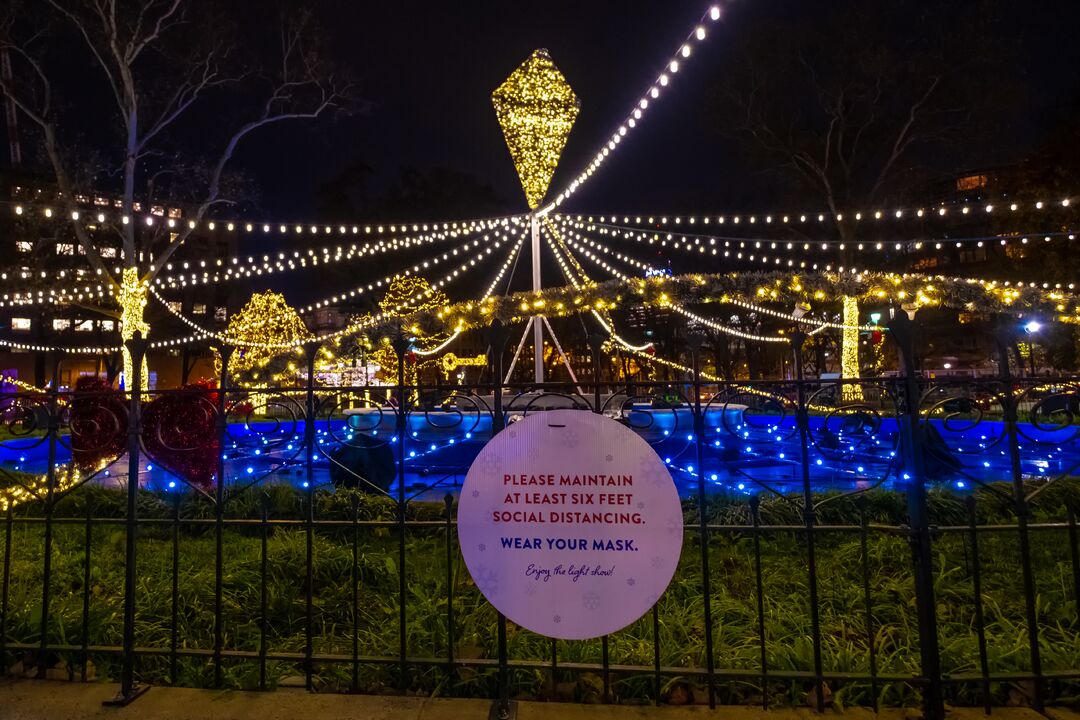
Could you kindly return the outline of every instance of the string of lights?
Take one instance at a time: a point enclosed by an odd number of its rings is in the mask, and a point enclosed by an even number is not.
[[[570,224],[577,228],[651,244],[659,244],[664,248],[670,243],[671,247],[715,255],[717,248],[760,249],[765,245],[774,250],[779,249],[830,252],[847,250],[847,242],[836,240],[821,240],[796,242],[760,237],[735,236],[687,232],[673,232],[654,230],[646,230],[625,226],[570,220]],[[911,240],[902,242],[892,241],[859,242],[851,243],[851,249],[859,252],[866,251],[888,252],[895,251],[911,252],[932,249],[940,250],[946,247],[963,248],[966,244],[982,248],[995,243],[1006,247],[1011,241],[1026,244],[1040,237],[1045,243],[1054,240],[1075,240],[1077,234],[1066,231],[1050,231],[1048,232],[1004,234],[954,238],[935,238]],[[561,221],[566,222],[566,216],[560,216]]]
[[[761,342],[774,342],[785,343],[790,342],[789,338],[782,336],[761,335],[740,330],[701,316],[688,310],[680,304],[669,299],[663,306],[667,307],[693,321],[723,333],[746,340]],[[616,268],[612,267],[585,247],[578,244],[573,240],[569,240],[569,245],[583,254],[614,277],[625,282],[631,279]],[[632,263],[639,267],[645,267],[643,263],[630,259]]]
[[[205,259],[196,263],[185,261],[176,264],[177,269],[189,270],[195,264],[202,272],[183,273],[176,275],[159,275],[154,282],[160,286],[175,287],[222,282],[240,278],[247,278],[344,261],[418,247],[444,240],[470,236],[485,231],[508,227],[511,222],[520,226],[521,218],[516,216],[455,224],[447,229],[418,235],[394,236],[359,244],[318,247],[294,251],[290,254],[279,252],[275,258],[264,254],[260,260],[248,255],[245,265],[240,255],[227,259],[219,258],[208,263]],[[18,273],[21,279],[50,279],[66,281],[71,277],[80,278],[89,274],[102,275],[102,271],[86,268],[65,268],[51,273],[44,270]],[[33,290],[25,293],[4,294],[3,298],[24,304],[34,296]],[[51,288],[48,292],[59,300],[74,295],[72,290],[64,288]],[[74,292],[90,295],[106,292],[102,285],[95,287],[87,286]],[[0,273],[0,280],[8,280],[8,273]],[[164,269],[173,270],[175,265],[169,262]],[[38,291],[40,297],[45,291]]]
[[[496,288],[520,251],[527,234],[523,232],[492,280],[481,299],[482,301],[492,296]],[[413,349],[414,353],[421,356],[427,356],[434,355],[440,352],[450,345],[455,339],[461,335],[463,331],[460,329],[455,329],[452,335],[446,340],[434,348],[429,350]]]
[[[642,216],[614,215],[599,216],[599,222],[616,224],[620,216],[624,225],[686,225],[769,224],[801,225],[807,223],[844,222],[903,220],[951,217],[955,215],[966,216],[978,213],[989,214],[1004,214],[1035,210],[1051,210],[1057,208],[1071,208],[1074,200],[1067,196],[1057,201],[1040,200],[1032,201],[1017,201],[1002,197],[1000,202],[979,200],[960,200],[950,203],[941,203],[920,207],[897,208],[890,210],[854,210],[836,213],[828,212],[798,212],[724,213],[708,215],[671,216],[663,215]],[[588,216],[575,215],[576,220],[594,219]]]
[[[692,54],[695,44],[703,42],[707,36],[706,27],[710,21],[715,22],[721,18],[721,6],[715,3],[704,13],[649,87],[627,115],[581,173],[576,176],[567,186],[556,195],[555,199],[540,210],[540,214],[546,214],[567,200],[598,171],[605,161],[619,146],[628,134],[636,128],[652,103],[658,100],[662,93]]]
[[[158,286],[181,287],[189,285],[216,283],[241,278],[271,274],[347,261],[419,247],[429,244],[466,237],[508,226],[510,222],[519,225],[520,219],[516,217],[471,223],[464,227],[412,236],[393,237],[358,245],[312,248],[305,252],[293,251],[291,255],[280,251],[275,258],[263,254],[261,261],[251,256],[247,256],[247,264],[237,267],[226,267],[223,271],[195,273],[189,275],[161,276],[155,280]],[[228,261],[217,260],[215,264],[220,267],[230,264],[236,266],[242,261],[238,256]],[[200,260],[199,267],[206,268],[206,262]],[[184,262],[182,266],[186,270],[190,263]],[[171,262],[165,269],[172,269]]]
[[[1075,282],[1069,284],[1028,281],[995,280],[937,275],[933,278],[954,282],[975,283],[991,288],[999,287],[1038,288],[1051,291],[1048,296],[1051,300],[1062,298],[1061,291],[1075,289]],[[764,253],[755,252],[744,252],[740,250],[724,250],[722,256],[751,262],[758,260],[767,266],[770,262],[775,266],[783,266],[786,259],[786,267],[796,268],[795,260],[770,256]],[[869,271],[865,268],[846,268],[842,265],[835,266],[831,263],[819,264],[802,261],[797,264],[800,269],[817,270],[825,272],[852,273],[857,274]],[[683,243],[683,249],[699,254],[704,254],[704,250],[696,249],[705,247],[697,243],[690,245]],[[931,277],[912,273],[885,273],[902,277]],[[718,249],[712,248],[709,254],[719,254]],[[663,246],[668,242],[665,238],[658,241]],[[648,238],[650,244],[655,242],[652,238]],[[672,247],[678,247],[673,241]]]
[[[142,213],[134,216],[136,221],[148,227],[162,226],[171,230],[185,225],[190,229],[204,228],[210,231],[244,232],[269,234],[276,230],[281,234],[289,233],[319,235],[332,235],[335,231],[340,235],[354,234],[379,235],[386,233],[424,232],[463,227],[475,223],[492,222],[521,216],[512,215],[499,218],[477,218],[457,221],[403,222],[368,224],[331,224],[266,221],[251,222],[205,219],[200,223],[192,219],[184,220],[182,216],[168,217],[154,213]],[[71,221],[81,220],[89,224],[100,224],[112,222],[118,218],[124,226],[132,221],[127,215],[85,209],[71,213]],[[47,219],[58,217],[58,213],[50,206],[27,205],[7,201],[0,204],[12,205],[15,216],[26,216],[35,211]]]
[[[698,255],[708,255],[751,262],[757,261],[795,268],[797,263],[793,259],[770,256],[763,251],[769,249],[780,251],[797,250],[800,244],[803,250],[810,250],[816,243],[798,243],[763,240],[756,241],[718,238],[710,236],[678,235],[669,233],[662,237],[655,233],[641,233],[631,230],[609,226],[596,231],[610,236],[652,245],[656,244]],[[1075,289],[1075,283],[1061,283],[984,280],[974,279],[980,282],[1009,285],[1037,287],[1056,290]],[[799,261],[797,266],[801,269],[844,272],[845,266],[831,263],[810,263],[806,261]],[[595,226],[568,222],[570,228],[583,228],[587,231]],[[936,249],[941,249],[943,244],[951,241],[935,242]],[[1016,238],[1023,244],[1028,244],[1028,237]],[[913,248],[920,249],[924,243],[915,241]],[[859,268],[847,268],[858,273]],[[958,280],[970,280],[970,278],[952,278]],[[956,241],[957,247],[961,247],[961,241]],[[840,242],[839,249],[844,249],[844,245]],[[768,244],[769,248],[763,248],[763,244]],[[977,245],[982,248],[982,240]],[[752,242],[754,247],[747,247]],[[722,250],[719,245],[722,239]],[[862,249],[862,243],[857,248]]]
[[[285,343],[271,343],[242,340],[222,335],[205,328],[168,304],[155,287],[150,288],[151,293],[176,317],[202,335],[241,347],[253,347],[275,349],[293,348],[310,344],[318,344],[377,325],[380,321],[409,306],[422,298],[433,289],[441,288],[474,267],[502,243],[497,237],[491,243],[455,268],[427,290],[418,291],[405,300],[383,310],[379,313],[337,330]],[[359,286],[352,290],[306,306],[303,311],[309,312],[320,307],[364,292],[365,286]],[[422,267],[417,265],[410,269],[396,273],[366,286],[369,290],[389,284],[396,277],[401,275],[410,276]],[[467,250],[470,246],[476,248],[490,239],[486,234],[483,239],[466,242],[460,249]],[[427,268],[430,263],[438,264],[438,257],[430,261],[423,261],[423,267]],[[458,254],[458,248],[442,255],[447,258]]]
[[[549,223],[545,222],[546,235],[549,241],[549,246],[559,265],[563,275],[574,288],[580,289],[582,285],[575,276],[575,272],[569,268],[571,264],[575,267],[578,275],[585,284],[592,284],[591,280],[584,269],[563,242],[561,238]],[[591,313],[607,333],[611,340],[626,348],[641,351],[653,346],[651,342],[640,345],[634,345],[619,335],[614,328],[614,323],[607,319],[595,309],[591,309]],[[569,262],[563,259],[564,253]]]
[[[816,326],[810,334],[816,334],[827,328],[842,329],[868,330],[879,329],[873,326],[850,326],[839,323],[788,314],[763,307],[734,298],[726,298],[721,300],[754,312],[765,314],[791,321]],[[699,316],[687,310],[676,302],[669,306],[677,312],[693,320],[723,332],[751,340],[767,342],[789,342],[789,338],[778,336],[764,336],[753,334],[723,325]],[[583,240],[601,251],[616,254],[622,261],[647,271],[652,268],[646,264],[615,252],[599,241],[593,240]],[[584,239],[575,231],[568,231],[568,235]],[[620,279],[628,280],[626,275],[615,275]]]

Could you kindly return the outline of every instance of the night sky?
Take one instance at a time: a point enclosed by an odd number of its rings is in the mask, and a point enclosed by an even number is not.
[[[250,172],[261,192],[257,211],[275,219],[314,218],[317,188],[351,163],[361,161],[373,167],[372,194],[390,187],[402,167],[427,168],[445,166],[460,170],[493,187],[508,211],[524,210],[524,201],[490,103],[490,92],[536,47],[546,47],[581,99],[583,106],[552,187],[577,173],[631,107],[707,6],[697,0],[689,2],[612,3],[588,2],[322,3],[315,16],[330,32],[330,49],[357,78],[359,94],[370,105],[364,113],[313,125],[282,126],[255,139],[238,156],[238,165]],[[749,163],[735,142],[717,131],[706,106],[709,83],[731,60],[729,46],[742,28],[767,26],[772,17],[814,24],[837,5],[789,0],[743,0],[728,6],[723,20],[710,26],[710,36],[647,118],[568,207],[572,210],[665,212],[762,208],[775,193],[774,180]],[[1015,35],[1001,38],[1014,46],[1013,79],[1024,88],[1023,107],[1011,116],[993,161],[1006,163],[1024,155],[1051,121],[1077,102],[1080,49],[1073,30],[1080,24],[1080,4],[1068,2],[1012,3],[1006,5],[1003,27]]]

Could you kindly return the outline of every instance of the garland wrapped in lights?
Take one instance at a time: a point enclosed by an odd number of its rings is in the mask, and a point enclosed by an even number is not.
[[[1015,287],[981,281],[908,274],[862,272],[857,274],[824,273],[805,275],[777,272],[743,272],[720,274],[693,274],[670,277],[635,278],[574,287],[550,288],[538,293],[528,291],[477,301],[462,302],[440,308],[415,312],[403,318],[412,326],[428,329],[451,328],[462,330],[488,326],[495,318],[505,323],[520,323],[539,310],[549,317],[566,317],[586,312],[612,310],[632,303],[662,308],[674,302],[682,304],[730,303],[755,305],[808,303],[814,306],[834,302],[844,294],[869,304],[889,304],[911,307],[945,307],[972,312],[1017,314],[1032,313],[1070,323],[1080,323],[1080,296],[1032,287]]]

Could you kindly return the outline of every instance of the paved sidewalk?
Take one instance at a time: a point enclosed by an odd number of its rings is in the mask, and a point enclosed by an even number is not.
[[[289,690],[262,693],[155,687],[126,708],[108,708],[100,704],[115,693],[116,685],[22,680],[0,682],[0,720],[302,720],[313,717],[337,720],[486,720],[491,702],[483,700],[323,694]],[[727,706],[711,711],[704,706],[664,707],[581,705],[558,703],[524,702],[518,704],[518,720],[706,720],[813,720],[816,716],[807,709],[785,709],[764,711],[759,708]],[[894,709],[877,714],[858,707],[839,713],[830,712],[826,715],[847,720],[910,720],[919,714],[910,710]],[[1030,709],[1004,708],[993,711],[994,720],[1046,720]],[[951,710],[950,720],[985,720],[982,710],[968,708]],[[1047,714],[1051,720],[1080,720],[1080,712],[1052,709]]]

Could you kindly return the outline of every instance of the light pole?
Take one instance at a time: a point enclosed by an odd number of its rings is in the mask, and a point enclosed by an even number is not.
[[[1023,327],[1029,338],[1029,359],[1031,376],[1036,377],[1035,344],[1035,336],[1040,331],[1042,326],[1040,322],[1036,320],[1029,320]]]

